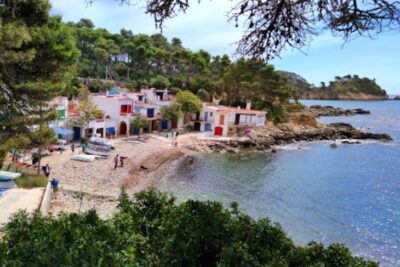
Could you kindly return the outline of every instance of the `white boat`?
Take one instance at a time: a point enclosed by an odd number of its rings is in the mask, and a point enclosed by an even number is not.
[[[91,162],[95,161],[96,157],[92,155],[78,154],[80,155],[73,155],[71,158],[71,160],[82,161],[87,162]]]
[[[91,155],[99,156],[103,157],[107,157],[111,154],[109,152],[101,151],[93,149],[88,147],[87,147],[84,149],[84,153]]]
[[[0,188],[3,189],[8,189],[15,188],[17,187],[14,181],[0,181]]]
[[[0,181],[9,181],[14,180],[20,177],[21,177],[21,173],[12,172],[4,171],[0,171]]]
[[[89,143],[94,145],[101,146],[112,149],[114,148],[112,142],[102,139],[94,137],[92,137],[89,139]]]

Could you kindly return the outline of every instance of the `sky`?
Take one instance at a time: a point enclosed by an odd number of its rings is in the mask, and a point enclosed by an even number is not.
[[[270,62],[274,65],[276,69],[294,72],[302,76],[309,82],[318,86],[322,80],[327,83],[337,76],[343,76],[349,74],[357,74],[362,77],[375,78],[378,84],[391,95],[400,95],[400,31],[394,31],[381,34],[374,39],[364,38],[358,38],[348,43],[344,43],[343,39],[332,37],[329,31],[314,38],[309,47],[304,48],[302,52],[295,50],[288,50],[283,52],[280,57]],[[163,33],[170,41],[174,36],[180,38],[184,46],[194,51],[203,49],[214,55],[227,54],[233,57],[236,47],[236,43],[240,38],[242,33],[240,27],[236,28],[233,23],[227,22],[227,13],[234,4],[229,0],[204,0],[199,4],[196,0],[192,0],[193,3],[187,12],[165,22]],[[87,5],[85,0],[49,0],[52,4],[52,15],[62,15],[64,22],[72,21],[76,22],[83,18],[89,18],[98,28],[105,28],[111,32],[116,33],[122,28],[129,29],[135,34],[143,33],[148,34],[158,33],[161,31],[155,28],[152,17],[146,14],[142,4],[146,1],[137,0],[138,4],[130,6],[118,4],[116,0],[97,0],[91,5]]]

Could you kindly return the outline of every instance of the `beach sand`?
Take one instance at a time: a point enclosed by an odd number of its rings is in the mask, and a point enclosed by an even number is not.
[[[141,144],[126,143],[126,138],[113,140],[115,149],[107,159],[98,159],[93,162],[70,161],[71,151],[66,151],[63,156],[57,155],[42,159],[44,164],[48,163],[52,169],[51,178],[56,178],[60,180],[60,189],[55,199],[52,200],[50,213],[54,215],[64,212],[68,213],[73,212],[77,213],[86,211],[95,208],[98,212],[100,216],[105,218],[110,217],[116,209],[117,201],[121,191],[121,187],[125,186],[129,194],[133,194],[149,187],[153,185],[156,179],[162,175],[162,169],[168,165],[166,163],[176,160],[189,152],[180,146],[193,142],[195,135],[191,134],[179,136],[178,141],[178,147],[172,146],[172,140],[161,137],[154,138],[150,138],[148,142]],[[115,171],[113,159],[116,154],[126,157],[123,167],[118,167]]]

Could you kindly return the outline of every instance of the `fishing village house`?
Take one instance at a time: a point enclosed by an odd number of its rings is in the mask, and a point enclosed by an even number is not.
[[[136,134],[140,131],[131,126],[131,120],[138,116],[146,117],[149,122],[148,127],[144,130],[148,132],[182,128],[183,126],[183,118],[181,118],[176,122],[169,122],[161,118],[161,108],[171,104],[172,97],[169,95],[167,90],[157,90],[153,88],[149,89],[141,89],[141,91],[132,93],[128,92],[124,93],[114,88],[110,90],[105,94],[94,94],[91,99],[94,104],[105,113],[105,136],[128,136],[131,134]],[[107,123],[107,119],[114,124]]]
[[[228,107],[215,104],[208,105],[204,102],[200,112],[192,116],[191,121],[194,131],[209,132],[217,136],[223,136],[225,137],[251,128],[264,126],[266,121],[266,111],[255,110],[251,109],[251,102],[248,100],[246,108],[236,107]]]

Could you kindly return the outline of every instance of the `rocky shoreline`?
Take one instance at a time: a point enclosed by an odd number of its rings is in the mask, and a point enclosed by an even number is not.
[[[347,109],[337,108],[330,106],[313,105],[308,108],[308,112],[309,112],[317,117],[326,116],[346,116],[359,115],[363,115],[370,114],[370,111],[361,109],[362,108],[352,109]]]
[[[325,126],[325,127],[318,129],[310,129],[302,131],[294,132],[290,130],[286,130],[282,129],[281,131],[272,133],[259,130],[255,138],[243,138],[219,140],[210,140],[195,147],[188,147],[193,150],[219,152],[226,152],[235,151],[235,149],[250,148],[261,150],[270,149],[280,145],[303,141],[319,141],[330,140],[334,141],[339,140],[347,140],[342,143],[352,144],[360,142],[355,141],[355,142],[348,141],[348,139],[357,140],[370,140],[391,141],[392,139],[388,134],[379,134],[363,132],[352,127],[351,125],[343,123],[333,123]]]
[[[355,144],[360,143],[359,140],[372,140],[389,141],[394,140],[387,134],[363,132],[346,123],[336,123],[326,124],[318,123],[316,119],[321,116],[348,116],[360,114],[370,114],[369,111],[361,109],[345,109],[328,106],[322,106],[316,105],[299,112],[291,113],[289,116],[288,122],[275,125],[271,124],[265,127],[252,130],[252,132],[246,136],[221,139],[209,139],[202,142],[195,146],[191,145],[186,148],[197,151],[218,152],[236,152],[244,148],[262,150],[274,148],[276,146],[288,144],[303,141],[312,142],[310,141],[345,140],[341,143],[350,144]],[[348,139],[354,140],[356,141],[348,141]]]
[[[53,216],[63,212],[82,212],[94,208],[98,211],[100,216],[106,218],[110,217],[116,209],[121,186],[125,186],[130,194],[143,190],[156,184],[165,174],[176,166],[174,162],[179,162],[200,152],[216,152],[220,153],[270,149],[274,152],[276,146],[302,141],[342,140],[342,143],[350,144],[359,143],[359,140],[370,140],[391,141],[392,139],[389,135],[363,132],[354,128],[350,124],[340,123],[334,123],[326,125],[318,122],[316,118],[320,116],[332,116],[362,114],[368,114],[367,111],[358,109],[350,110],[315,106],[304,110],[289,114],[287,122],[276,125],[269,123],[264,127],[257,128],[245,135],[225,138],[211,137],[200,138],[196,133],[183,134],[179,136],[179,148],[172,146],[170,140],[161,137],[144,144],[132,145],[127,143],[122,139],[117,141],[115,152],[128,157],[124,167],[114,170],[112,161],[99,160],[91,163],[68,161],[53,171],[55,177],[60,177],[61,183],[61,189],[58,195],[57,199],[53,199],[50,212]],[[332,144],[333,149],[337,144]]]

